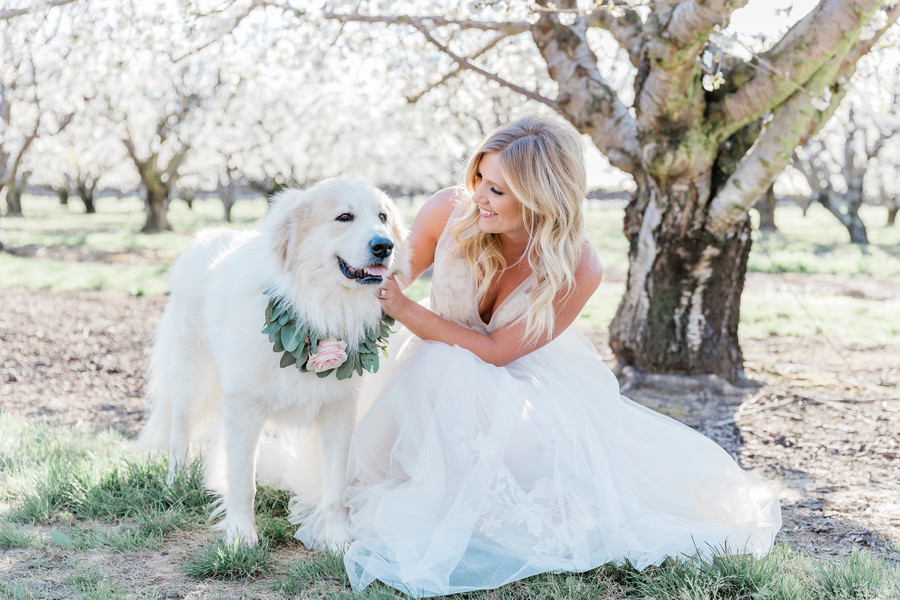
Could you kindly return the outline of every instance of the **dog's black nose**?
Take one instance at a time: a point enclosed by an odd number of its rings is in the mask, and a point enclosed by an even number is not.
[[[370,250],[375,257],[384,259],[391,255],[394,245],[391,240],[383,237],[376,237],[369,242]]]

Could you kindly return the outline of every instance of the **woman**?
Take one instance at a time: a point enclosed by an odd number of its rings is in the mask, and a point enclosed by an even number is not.
[[[353,587],[361,590],[375,578],[417,597],[496,587],[544,571],[585,571],[610,561],[630,560],[637,568],[659,563],[667,556],[726,548],[760,555],[768,551],[781,521],[776,493],[741,470],[724,450],[697,432],[619,396],[616,379],[587,340],[569,327],[601,281],[601,262],[583,236],[582,210],[585,188],[582,142],[573,128],[536,116],[514,122],[490,134],[473,154],[466,171],[466,191],[445,189],[426,201],[409,235],[413,254],[411,280],[433,266],[430,309],[406,299],[396,281],[388,280],[378,292],[384,311],[406,328],[391,344],[395,356],[372,383],[375,402],[354,433],[349,470],[351,484],[345,496],[354,540],[344,558]]]

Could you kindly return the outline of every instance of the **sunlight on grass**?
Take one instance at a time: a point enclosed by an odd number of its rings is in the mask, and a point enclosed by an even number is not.
[[[123,292],[134,296],[164,294],[169,290],[168,276],[170,264],[115,264],[84,262],[77,263],[62,261],[25,258],[0,253],[0,282],[3,287],[25,288],[35,290],[73,291],[86,290],[99,290]]]
[[[819,331],[843,345],[874,345],[892,343],[900,339],[900,319],[892,317],[900,314],[900,296],[880,301],[848,297],[803,295],[801,305],[790,291],[764,290],[758,293],[745,293],[742,298],[739,334],[745,337],[759,339],[772,335],[779,336],[808,337],[816,335]]]
[[[867,227],[870,244],[863,246],[849,243],[849,233],[827,210],[818,205],[811,206],[804,217],[799,206],[783,205],[776,210],[776,223],[780,230],[776,233],[754,231],[754,241],[748,264],[748,271],[770,273],[829,274],[850,276],[861,275],[884,277],[900,277],[900,226],[889,227],[885,225],[885,212],[882,207],[866,205],[861,208],[860,213]]]

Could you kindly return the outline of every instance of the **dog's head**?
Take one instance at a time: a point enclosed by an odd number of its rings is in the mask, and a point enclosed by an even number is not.
[[[305,190],[286,190],[276,197],[263,227],[269,229],[274,251],[284,270],[310,283],[330,281],[348,287],[355,288],[378,285],[391,273],[404,273],[409,269],[405,248],[406,231],[396,206],[387,195],[371,185],[353,179],[330,179]]]

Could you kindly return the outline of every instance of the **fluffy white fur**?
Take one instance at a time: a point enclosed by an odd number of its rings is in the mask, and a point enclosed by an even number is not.
[[[150,376],[151,416],[139,439],[139,447],[169,449],[171,479],[179,467],[190,460],[209,425],[222,424],[226,457],[222,492],[225,537],[253,544],[258,541],[253,509],[260,436],[267,424],[297,427],[312,425],[321,440],[321,488],[318,501],[307,517],[316,521],[315,534],[305,541],[311,546],[338,549],[347,541],[346,510],[342,505],[349,440],[355,421],[356,399],[365,375],[338,381],[333,374],[325,378],[290,367],[282,368],[263,327],[268,297],[262,291],[270,287],[292,302],[296,312],[319,330],[346,341],[352,349],[367,328],[378,325],[382,313],[375,295],[378,282],[348,278],[339,267],[339,258],[355,269],[382,263],[390,272],[407,269],[402,244],[406,233],[393,202],[376,188],[356,180],[327,180],[305,191],[291,190],[279,194],[257,231],[202,230],[175,264],[171,276],[171,296],[159,326],[153,348]],[[372,240],[389,240],[396,246],[387,258],[374,255]]]

